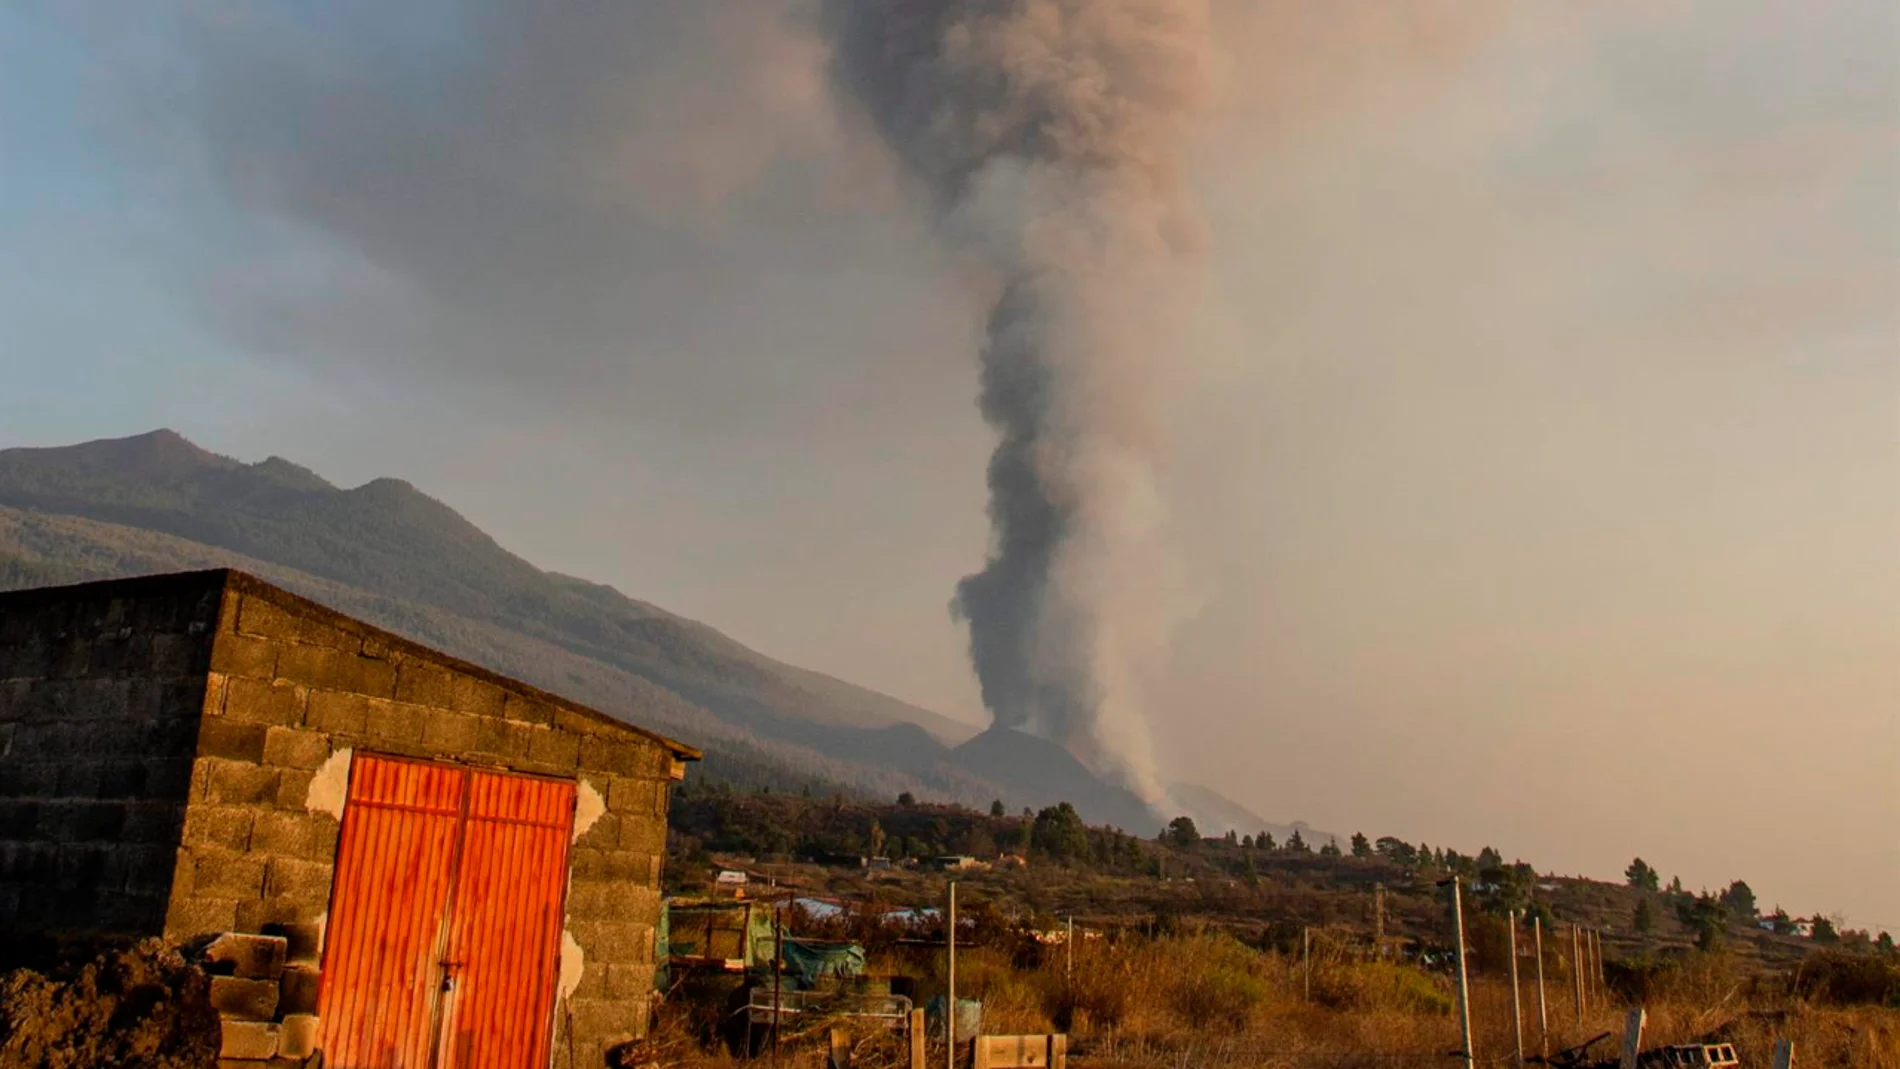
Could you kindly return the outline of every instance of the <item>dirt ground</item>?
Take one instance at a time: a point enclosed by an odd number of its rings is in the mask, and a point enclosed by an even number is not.
[[[204,972],[155,939],[43,965],[43,971],[23,967],[0,975],[0,1069],[92,1069],[109,1066],[125,1069],[215,1069],[220,1026],[208,1000],[208,979]]]

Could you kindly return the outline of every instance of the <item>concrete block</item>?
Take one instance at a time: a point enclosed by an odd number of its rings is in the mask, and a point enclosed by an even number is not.
[[[556,729],[583,737],[610,734],[610,729],[597,718],[565,707],[556,707],[552,725]]]
[[[309,770],[285,769],[280,773],[278,790],[274,802],[277,809],[300,810],[305,808],[308,799],[310,786],[316,774]]]
[[[320,914],[323,904],[284,898],[271,897],[262,899],[249,900],[238,903],[236,927],[241,930],[261,930],[274,924],[311,921]]]
[[[149,665],[154,674],[169,676],[181,676],[204,670],[207,665],[208,642],[205,638],[183,634],[159,634],[152,637]]]
[[[277,1052],[279,1030],[276,1025],[262,1021],[228,1019],[221,1022],[220,1057],[226,1059],[261,1060],[273,1057]],[[224,978],[213,978],[214,1006],[216,1002],[217,981]]]
[[[92,799],[98,797],[102,772],[100,764],[93,761],[69,761],[59,767],[59,777],[55,796],[64,799]]]
[[[177,801],[149,801],[129,803],[126,808],[126,820],[122,834],[127,843],[177,844],[183,813],[183,797],[180,791]]]
[[[0,762],[0,797],[23,798],[49,798],[56,797],[60,766],[52,761],[37,760],[22,747],[16,744],[13,754],[4,762]]]
[[[579,738],[558,730],[537,731],[530,737],[528,758],[532,762],[568,771],[576,769],[579,763]]]
[[[199,727],[197,749],[198,755],[257,763],[262,761],[267,725],[233,720],[220,715],[206,717]]]
[[[235,899],[196,895],[189,890],[176,887],[165,917],[165,934],[168,941],[181,942],[207,934],[229,931],[237,926],[238,903]]]
[[[638,818],[627,817],[622,820],[618,845],[620,849],[651,855],[664,854],[666,839],[666,826],[660,817],[647,816]]]
[[[241,634],[282,641],[298,634],[302,620],[290,612],[267,600],[247,594],[238,601],[236,619],[236,631]]]
[[[127,893],[153,895],[162,899],[169,896],[177,867],[177,852],[168,844],[125,846],[120,852],[124,869],[122,887]]]
[[[481,717],[476,722],[471,752],[512,764],[526,759],[536,728],[498,718]]]
[[[412,657],[405,656],[398,667],[395,699],[407,703],[451,709],[454,699],[454,674],[442,666]]]
[[[423,745],[440,753],[451,754],[464,754],[473,748],[475,740],[476,719],[469,714],[445,710],[429,709],[424,714]]]
[[[183,823],[182,842],[188,846],[210,846],[235,851],[248,850],[255,811],[244,807],[227,807],[208,804],[194,804],[187,807]]]
[[[312,966],[312,972],[321,958],[323,933],[322,926],[315,922],[285,923],[267,925],[262,928],[265,934],[278,935],[286,938],[288,958],[292,966],[307,965]]]
[[[321,732],[274,726],[267,730],[264,752],[264,764],[293,769],[316,769],[330,756],[332,749],[329,737]]]
[[[103,843],[69,843],[58,846],[55,875],[61,889],[82,889],[97,890],[107,883],[106,874],[109,848]]]
[[[333,882],[334,866],[327,862],[308,861],[283,857],[275,857],[268,861],[266,891],[268,898],[301,902],[319,911],[328,903]]]
[[[230,677],[225,683],[222,716],[233,721],[266,725],[292,726],[303,724],[307,689],[282,679],[271,680],[243,677]]]
[[[586,736],[581,739],[579,763],[581,769],[587,771],[607,772],[616,775],[635,777],[639,775],[643,764],[640,746],[603,736]]]
[[[609,811],[627,817],[643,817],[653,815],[656,805],[656,795],[662,788],[658,781],[633,777],[615,776],[610,778],[606,793]]]
[[[107,799],[126,799],[142,797],[146,795],[151,763],[144,759],[122,759],[99,763],[98,796]]]
[[[290,965],[285,970],[280,981],[279,1011],[285,1015],[315,1013],[318,1004],[319,984],[320,973],[315,965]]]
[[[631,921],[613,921],[575,922],[569,926],[590,965],[640,964],[653,962],[655,926]]]
[[[192,877],[191,888],[193,893],[244,900],[261,896],[264,888],[265,862],[263,858],[245,853],[208,847],[194,847],[191,851]]]
[[[209,668],[212,672],[224,676],[269,679],[275,677],[278,646],[273,641],[248,635],[220,633],[212,645]]]
[[[554,707],[548,703],[509,692],[505,699],[503,715],[508,719],[530,724],[547,725],[551,723],[554,715]]]
[[[598,1043],[608,1046],[643,1038],[647,1028],[647,1007],[644,1001],[621,1001],[606,999],[572,999],[567,1002],[566,1014],[570,1028],[576,1036],[586,1037],[589,1043]]]
[[[280,679],[311,687],[342,691],[374,697],[391,698],[395,696],[396,667],[392,662],[349,651],[314,645],[291,645],[280,648],[276,671]]]
[[[319,1020],[314,1014],[306,1013],[286,1014],[282,1022],[278,1039],[278,1057],[294,1059],[307,1058],[317,1050]]]
[[[280,936],[232,932],[220,936],[204,949],[203,958],[212,966],[208,971],[244,979],[277,979],[284,973],[287,956],[288,941]]]
[[[22,842],[34,839],[39,835],[42,802],[9,798],[0,800],[0,840]]]
[[[370,701],[366,730],[377,742],[396,742],[411,743],[420,747],[431,706],[376,699]]]
[[[41,812],[42,826],[57,829],[54,834],[63,842],[116,841],[122,837],[126,819],[127,804],[120,801],[76,800],[48,804]]]
[[[215,975],[210,978],[209,1000],[213,1008],[225,1017],[248,1021],[269,1021],[275,1016],[279,995],[278,983],[271,979],[249,979],[232,976]],[[268,1057],[272,1053],[267,1051],[263,1056]]]
[[[279,782],[279,770],[262,764],[211,757],[201,757],[199,762],[205,773],[203,799],[213,804],[253,806],[274,804]]]
[[[452,677],[451,707],[458,711],[486,717],[502,717],[505,705],[506,692],[495,684],[469,675],[457,674]]]
[[[363,736],[370,709],[370,701],[363,695],[319,688],[310,692],[304,725],[312,730],[334,734]]]
[[[333,855],[334,837],[322,836],[333,849],[320,854],[317,848],[324,845],[318,825],[319,817],[301,810],[261,810],[254,815],[250,850],[258,854],[299,859],[312,859],[320,856],[327,861]],[[322,824],[333,831],[337,822],[323,819]]]
[[[606,979],[606,997],[617,1000],[642,999],[650,995],[653,990],[654,968],[652,964],[635,964],[631,965],[613,964],[605,967]]]
[[[122,677],[102,677],[72,681],[70,685],[68,715],[74,719],[119,719],[155,711],[136,707],[132,696],[134,680]]]

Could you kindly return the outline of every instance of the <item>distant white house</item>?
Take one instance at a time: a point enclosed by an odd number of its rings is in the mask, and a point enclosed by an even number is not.
[[[748,883],[748,876],[746,872],[738,870],[722,870],[717,873],[714,881],[716,886],[725,887],[745,887]]]

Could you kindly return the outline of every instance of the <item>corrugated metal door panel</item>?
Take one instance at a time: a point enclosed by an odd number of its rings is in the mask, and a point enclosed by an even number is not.
[[[467,773],[456,768],[360,755],[353,760],[350,787],[342,825],[319,999],[321,1046],[332,1069],[428,1069],[432,1061],[435,1005],[440,986],[439,951],[453,875]]]
[[[575,795],[575,784],[477,771],[471,779],[460,869],[454,892],[448,955],[458,975],[445,1012],[442,1069],[534,1069],[547,1063]]]

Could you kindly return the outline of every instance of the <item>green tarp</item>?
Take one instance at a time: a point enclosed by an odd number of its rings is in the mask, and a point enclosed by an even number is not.
[[[858,944],[797,939],[787,936],[784,942],[783,960],[784,975],[792,988],[807,990],[817,987],[823,979],[859,977],[863,975],[866,961],[865,949]],[[759,964],[769,968],[771,963],[766,961]]]

